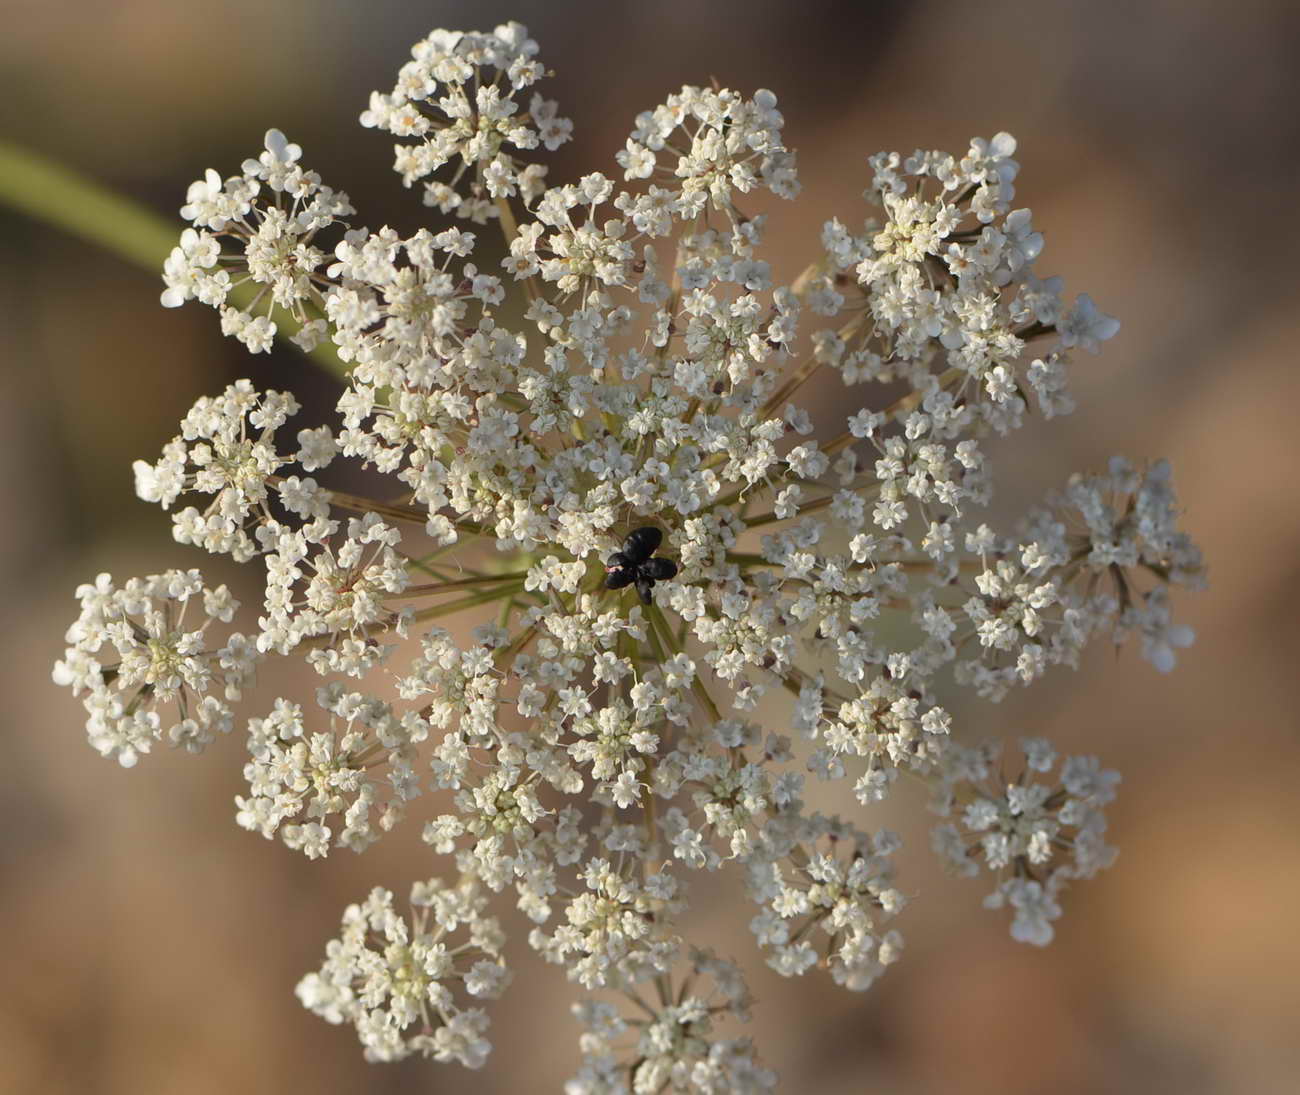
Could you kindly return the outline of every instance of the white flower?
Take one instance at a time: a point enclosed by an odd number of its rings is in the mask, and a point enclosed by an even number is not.
[[[178,542],[195,544],[213,552],[231,553],[239,562],[252,557],[259,550],[246,530],[271,520],[269,485],[288,460],[276,453],[274,432],[300,407],[289,393],[270,391],[258,394],[248,380],[239,380],[217,398],[202,397],[181,422],[181,434],[166,445],[160,460],[153,465],[137,460],[133,466],[138,497],[169,509],[184,492],[214,496],[202,512],[192,506],[173,516],[173,533]],[[328,451],[325,439],[315,439],[313,448],[304,454],[316,468]]]
[[[392,892],[376,887],[365,901],[345,909],[340,939],[332,940],[320,971],[305,976],[295,989],[303,1005],[333,1023],[350,1022],[356,1027],[369,1061],[396,1061],[416,1052],[439,1061],[455,1060],[469,1068],[482,1067],[492,1046],[484,1036],[488,1017],[478,1008],[462,1008],[455,1000],[452,988],[460,983],[473,998],[495,998],[510,980],[501,956],[502,938],[495,920],[482,914],[486,903],[472,883],[451,887],[436,879],[412,886],[410,923],[395,911]],[[464,936],[450,947],[448,939]]]
[[[1099,311],[1088,294],[1080,294],[1074,306],[1058,323],[1062,345],[1068,348],[1078,345],[1094,354],[1099,352],[1101,342],[1110,339],[1118,332],[1120,325],[1118,320]]]
[[[953,873],[969,877],[978,873],[980,863],[1001,878],[998,888],[986,900],[987,907],[999,908],[1008,900],[1016,912],[1010,933],[1016,940],[1044,946],[1054,935],[1050,922],[1062,915],[1056,896],[1068,880],[1090,878],[1113,862],[1116,852],[1103,841],[1107,825],[1101,808],[1113,800],[1119,773],[1102,770],[1096,757],[1070,757],[1062,761],[1058,785],[1021,776],[1015,782],[996,788],[991,780],[998,758],[998,748],[989,744],[973,750],[954,745],[944,753],[942,782],[937,785],[934,807],[941,815],[960,819],[937,826],[932,835],[932,847]],[[1044,739],[1021,739],[1028,771],[1046,774],[1056,765],[1055,753]],[[974,842],[965,834],[981,834]]]
[[[347,369],[334,420],[283,430],[299,401],[243,380],[195,404],[157,461],[134,463],[137,494],[173,512],[174,539],[253,564],[266,580],[255,626],[215,639],[239,619],[235,597],[189,570],[87,586],[54,679],[84,699],[92,745],[128,766],[160,740],[195,751],[233,724],[234,708],[265,658],[306,663],[321,677],[312,705],[289,695],[247,724],[246,792],[236,799],[236,823],[313,858],[368,847],[400,822],[426,787],[439,793],[421,831],[429,855],[452,858],[459,881],[416,885],[409,920],[382,888],[349,910],[320,970],[299,983],[300,1000],[331,1023],[351,1023],[371,1061],[420,1055],[480,1068],[490,1048],[483,1002],[505,990],[504,939],[484,895],[507,892],[530,925],[529,944],[583,990],[612,994],[580,1003],[583,1064],[569,1091],[769,1091],[775,1082],[750,1043],[714,1029],[721,1018],[746,1019],[750,1000],[735,966],[689,947],[683,928],[691,872],[735,869],[757,905],[749,926],[772,968],[786,977],[824,969],[838,986],[863,991],[903,954],[894,835],[810,810],[808,780],[846,780],[864,817],[908,775],[931,786],[939,814],[933,849],[958,875],[995,874],[991,905],[1012,907],[1012,936],[1039,945],[1051,939],[1064,887],[1111,864],[1104,813],[1119,778],[1088,757],[1059,758],[1047,742],[1026,738],[1024,764],[1000,768],[994,749],[969,747],[943,696],[955,686],[994,700],[1078,658],[1093,636],[1141,634],[1144,655],[1165,671],[1192,632],[1170,621],[1170,590],[1204,586],[1204,561],[1181,525],[1169,467],[1113,461],[1104,474],[1073,477],[1007,535],[982,522],[995,474],[984,439],[1015,432],[1033,403],[1046,419],[1070,411],[1070,351],[1095,351],[1119,329],[1084,293],[1066,307],[1060,279],[1037,271],[1045,243],[1029,209],[1016,206],[1017,144],[1009,134],[973,140],[964,154],[879,152],[866,162],[870,212],[826,220],[793,284],[776,283],[789,256],[765,252],[761,191],[790,200],[800,189],[774,94],[688,86],[639,115],[612,168],[554,182],[539,159],[569,139],[572,126],[534,88],[546,73],[525,28],[512,22],[486,32],[432,31],[360,120],[395,137],[397,173],[459,227],[369,230],[277,129],[231,178],[210,171],[188,189],[181,238],[164,265],[164,305],[195,299],[219,312],[221,330],[260,354],[286,333],[304,351],[330,350]],[[853,387],[815,412],[804,385],[814,378]]]
[[[72,688],[88,712],[86,728],[90,742],[102,755],[114,757],[129,768],[160,739],[195,753],[233,725],[229,700],[237,699],[252,679],[257,659],[249,657],[243,635],[231,633],[224,648],[207,635],[214,622],[229,623],[238,605],[224,585],[212,590],[204,586],[198,571],[170,571],[116,585],[107,573],[77,590],[82,614],[67,631],[68,648],[53,670],[54,683]]]

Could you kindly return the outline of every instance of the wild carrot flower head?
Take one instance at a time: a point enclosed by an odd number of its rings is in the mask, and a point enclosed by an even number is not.
[[[1017,195],[1016,141],[1004,132],[959,151],[882,152],[865,160],[865,208],[826,222],[795,282],[776,285],[764,250],[765,206],[800,193],[775,94],[686,86],[640,116],[607,171],[553,182],[543,160],[573,128],[535,88],[546,72],[524,27],[512,23],[488,33],[432,32],[360,120],[395,137],[395,169],[435,213],[413,236],[361,227],[349,199],[304,165],[305,151],[274,129],[237,174],[194,182],[180,213],[190,223],[164,267],[164,306],[195,299],[219,311],[221,328],[256,353],[285,336],[307,351],[329,347],[346,368],[334,423],[297,428],[294,396],[242,382],[197,403],[156,462],[134,465],[139,496],[171,510],[175,539],[262,570],[264,596],[252,634],[226,633],[237,606],[193,571],[87,586],[56,677],[84,700],[92,745],[130,765],[160,740],[195,750],[234,725],[234,705],[262,663],[303,658],[322,678],[315,696],[281,698],[243,722],[249,753],[236,822],[314,858],[367,847],[428,799],[422,832],[429,851],[407,913],[384,888],[349,910],[321,968],[298,985],[302,1003],[333,1023],[353,1023],[371,1060],[421,1054],[478,1068],[488,1056],[486,1003],[506,988],[505,931],[485,910],[491,893],[512,894],[529,944],[574,982],[583,1060],[570,1092],[769,1091],[775,1082],[750,1043],[726,1029],[750,1004],[736,966],[690,946],[690,886],[697,873],[733,868],[753,902],[752,934],[773,969],[864,990],[901,957],[905,885],[895,879],[896,835],[870,829],[871,812],[908,774],[930,785],[941,816],[934,848],[958,874],[994,873],[993,905],[1011,905],[1014,938],[1047,943],[1067,884],[1109,864],[1103,812],[1118,779],[1087,756],[1064,760],[1031,738],[1018,776],[953,721],[944,698],[965,687],[992,701],[1077,658],[1090,638],[1140,636],[1144,655],[1165,671],[1192,635],[1171,621],[1170,589],[1203,585],[1202,559],[1179,524],[1168,465],[1115,462],[1102,474],[1074,478],[1014,528],[996,531],[981,516],[996,481],[983,439],[1014,432],[1028,414],[1068,414],[1071,358],[1115,336],[1119,323],[1039,269],[1045,240]],[[389,480],[382,497],[360,497],[329,485],[340,461]],[[821,813],[822,782],[848,780],[861,807],[849,818]],[[804,399],[814,378],[841,386],[838,421],[825,422]]]

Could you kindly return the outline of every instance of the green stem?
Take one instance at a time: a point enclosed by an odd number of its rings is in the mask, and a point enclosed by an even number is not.
[[[523,581],[504,585],[504,588],[494,588],[415,613],[414,622],[423,622],[448,616],[463,610],[503,599],[523,589]]]
[[[180,229],[141,204],[82,177],[66,167],[29,150],[0,139],[0,203],[113,253],[147,272],[159,275],[166,257],[179,241]],[[345,378],[349,367],[339,359],[333,344],[325,340],[307,355],[337,378]],[[247,309],[261,287],[248,282],[231,291],[229,301],[238,308]],[[285,341],[301,327],[289,314],[282,312],[276,316],[277,337]]]
[[[0,140],[0,201],[34,218],[53,225],[97,245],[153,273],[158,273],[168,253],[177,243],[179,232],[168,227],[160,218],[134,202],[90,183],[58,164]]]
[[[652,603],[648,609],[647,614],[650,632],[658,631],[658,639],[654,644],[661,660],[665,660],[660,645],[660,640],[675,653],[681,652],[681,648],[676,644],[671,630],[665,616],[657,604]],[[718,707],[709,694],[698,671],[692,679],[692,689],[697,699],[710,715],[715,723],[721,721],[722,717]]]
[[[420,596],[438,593],[448,590],[512,581],[516,582],[527,575],[526,570],[504,574],[477,576],[435,583],[409,586],[399,595],[403,597]]]
[[[796,517],[824,508],[834,502],[834,496],[826,496],[806,502],[799,503]],[[746,529],[751,529],[773,523],[782,520],[773,510],[763,514],[745,520]]]

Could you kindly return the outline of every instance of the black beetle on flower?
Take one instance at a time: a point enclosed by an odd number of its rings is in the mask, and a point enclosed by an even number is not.
[[[643,526],[632,530],[624,540],[621,550],[612,554],[607,560],[605,586],[610,589],[620,589],[634,583],[643,605],[651,605],[653,582],[671,579],[679,572],[676,563],[669,559],[652,557],[662,542],[662,531],[655,526]]]

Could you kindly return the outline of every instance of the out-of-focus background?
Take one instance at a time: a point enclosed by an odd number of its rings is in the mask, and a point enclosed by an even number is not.
[[[960,704],[959,731],[971,738],[1039,733],[1124,771],[1111,834],[1123,851],[1114,870],[1070,893],[1056,943],[1043,952],[1011,942],[1004,914],[981,910],[982,884],[944,879],[927,853],[924,804],[904,801],[875,819],[904,833],[906,958],[866,995],[846,995],[820,976],[785,982],[755,959],[733,876],[700,891],[711,900],[694,924],[744,961],[760,1003],[751,1029],[790,1093],[1292,1092],[1300,1062],[1300,821],[1296,620],[1300,607],[1300,387],[1295,198],[1300,159],[1297,8],[1286,0],[1074,0],[1065,3],[767,2],[562,3],[233,0],[217,5],[150,0],[6,0],[0,37],[0,131],[174,217],[188,183],[210,165],[231,173],[273,124],[304,146],[306,162],[352,195],[363,223],[414,230],[427,213],[390,173],[390,139],[356,125],[371,88],[387,90],[411,43],[434,27],[489,27],[510,17],[526,21],[556,75],[545,89],[575,121],[577,138],[551,160],[553,180],[606,169],[636,115],[685,82],[772,88],[780,97],[806,192],[773,225],[778,272],[793,273],[826,217],[862,220],[866,154],[880,149],[965,148],[970,137],[1008,129],[1020,139],[1018,196],[1048,240],[1040,266],[1124,321],[1101,358],[1081,357],[1072,377],[1081,408],[1071,419],[1032,423],[994,453],[1003,486],[996,511],[1008,516],[1077,469],[1101,467],[1112,452],[1173,459],[1186,522],[1207,551],[1213,589],[1175,606],[1200,636],[1171,677],[1107,648],[1003,705]],[[170,542],[167,516],[133,498],[129,461],[155,455],[193,400],[240,376],[328,398],[328,383],[287,352],[250,360],[201,306],[161,310],[157,276],[0,209],[0,596],[5,624],[0,795],[0,1089],[41,1093],[556,1092],[576,1057],[567,985],[517,947],[517,983],[493,1012],[496,1052],[481,1074],[422,1062],[367,1067],[351,1034],[306,1014],[290,992],[335,931],[342,906],[380,882],[400,891],[434,870],[413,825],[359,858],[343,852],[315,864],[234,826],[232,798],[243,786],[238,732],[199,760],[161,750],[128,773],[85,746],[79,705],[49,682],[78,583],[105,569],[124,576],[197,564],[254,600],[253,576]],[[269,708],[273,681],[252,702]]]

